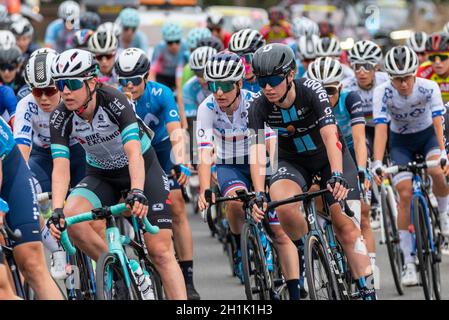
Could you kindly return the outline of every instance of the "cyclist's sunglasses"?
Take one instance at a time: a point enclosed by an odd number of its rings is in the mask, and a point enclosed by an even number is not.
[[[217,93],[220,89],[225,93],[232,91],[234,88],[235,82],[231,81],[224,81],[226,82],[219,81],[216,81],[212,82],[208,82],[208,87],[209,91],[214,92],[212,93]]]
[[[411,74],[407,74],[409,75],[397,76],[390,77],[391,81],[397,84],[402,84],[404,82],[408,83],[416,75]]]
[[[96,59],[99,61],[100,61],[104,58],[107,58],[105,59],[109,60],[115,57],[115,53],[112,53],[108,54],[100,54],[96,55]]]
[[[32,88],[32,95],[35,97],[39,98],[43,96],[45,93],[45,96],[50,97],[55,95],[58,91],[59,90],[55,87],[47,87],[45,88]]]
[[[332,96],[336,95],[339,91],[340,87],[340,85],[335,86],[335,85],[333,86],[324,86],[324,88],[328,96]]]
[[[3,63],[5,64],[0,64],[0,70],[3,71],[14,71],[18,66],[17,64]]]
[[[119,78],[119,82],[123,87],[127,87],[130,82],[133,86],[137,86],[141,84],[145,75],[141,75],[141,76],[130,77],[126,78]]]
[[[63,80],[56,80],[55,82],[57,89],[61,92],[63,92],[65,87],[67,86],[67,88],[71,91],[75,91],[81,89],[84,85],[84,81],[77,79],[65,79]]]
[[[264,89],[268,83],[272,88],[276,87],[282,83],[285,79],[286,78],[285,75],[272,75],[274,76],[257,77],[257,80],[260,87]]]
[[[431,62],[435,62],[437,57],[441,60],[439,61],[444,61],[448,59],[449,58],[449,54],[430,54],[428,57],[428,58]]]
[[[352,64],[352,68],[357,72],[359,72],[363,70],[365,72],[373,71],[374,70],[376,65],[372,63],[367,62],[365,63],[354,63]]]
[[[180,40],[177,40],[173,41],[167,41],[167,45],[170,45],[168,46],[175,44],[180,44]]]
[[[129,30],[133,30],[131,31],[135,32],[137,28],[135,27],[123,27],[123,31],[125,31],[125,32]]]

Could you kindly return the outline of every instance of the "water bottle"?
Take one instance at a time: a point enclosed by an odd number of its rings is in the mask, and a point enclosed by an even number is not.
[[[261,242],[262,245],[264,249],[267,267],[269,271],[273,271],[273,259],[270,245],[268,240],[266,237],[265,233],[260,229],[259,230],[259,234]]]
[[[155,300],[154,292],[153,291],[151,279],[146,271],[144,273],[142,270],[138,262],[134,260],[130,260],[129,264],[137,282],[140,291],[144,300]]]

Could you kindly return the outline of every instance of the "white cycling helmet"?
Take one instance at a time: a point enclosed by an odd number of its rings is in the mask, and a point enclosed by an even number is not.
[[[214,48],[206,46],[205,46],[195,49],[191,54],[189,60],[189,66],[192,71],[199,71],[204,70],[206,63],[210,58],[216,54],[217,54],[217,50]]]
[[[316,44],[317,45],[316,49],[318,58],[319,57],[338,57],[341,55],[341,51],[340,44],[337,38],[333,37],[325,37],[319,39]]]
[[[78,3],[74,1],[65,1],[60,4],[60,5],[58,9],[58,17],[62,19],[62,20],[71,24],[71,25],[75,25],[79,23],[80,13],[80,7]]]
[[[426,42],[426,41],[428,37],[426,33],[424,32],[413,32],[410,37],[406,40],[406,44],[414,51],[418,53],[425,52]]]
[[[144,75],[148,73],[150,68],[150,61],[144,51],[140,49],[136,48],[130,48],[123,50],[115,63],[115,70],[119,76],[124,78],[131,77],[139,75]]]
[[[30,58],[39,54],[51,54],[58,55],[57,51],[51,48],[39,48],[31,53]]]
[[[54,83],[52,76],[51,69],[52,64],[57,55],[55,51],[44,48],[44,50],[40,49],[33,52],[28,61],[25,67],[25,80],[30,87],[35,88],[45,88],[53,85]]]
[[[218,13],[212,13],[208,15],[207,20],[207,26],[209,29],[216,28],[220,28],[223,26],[224,22],[224,18],[222,14]]]
[[[369,62],[375,64],[381,63],[382,55],[382,51],[380,47],[375,43],[371,41],[367,40],[362,40],[355,43],[352,49],[350,49],[348,53],[349,59],[351,63],[359,63]]]
[[[98,26],[97,32],[108,31],[112,32],[117,38],[119,37],[122,31],[122,28],[120,24],[112,22],[105,22]]]
[[[320,34],[319,26],[317,23],[310,19],[305,17],[298,17],[293,20],[293,27],[296,37],[306,36],[310,36],[314,35],[319,36]]]
[[[0,49],[8,49],[16,45],[16,39],[14,35],[11,31],[7,30],[0,30]]]
[[[315,35],[311,35],[313,36],[303,36],[298,39],[298,49],[301,59],[305,59],[310,60],[315,59],[317,56],[317,42],[319,41],[319,37]]]
[[[69,79],[73,79],[86,80],[90,79],[98,75],[99,69],[97,62],[94,58],[93,54],[88,51],[79,49],[70,49],[61,53],[54,59],[51,70],[52,72],[52,76],[54,80]]]
[[[233,32],[236,32],[244,29],[248,29],[252,27],[252,22],[250,18],[246,16],[237,16],[232,19],[232,26]]]
[[[105,31],[96,32],[88,39],[88,49],[95,54],[102,54],[114,52],[118,46],[118,41],[116,37],[110,29]]]
[[[204,79],[207,81],[232,81],[236,82],[242,79],[245,71],[243,63],[238,55],[234,53],[228,52],[221,52],[211,57],[207,62],[205,66]]]
[[[257,30],[249,29],[244,29],[237,32],[232,35],[228,46],[230,51],[240,54],[249,53],[254,53],[258,49],[264,45],[265,45],[265,41],[262,36]]]
[[[34,29],[32,25],[29,20],[22,16],[18,15],[18,17],[14,19],[12,19],[12,22],[10,26],[10,31],[16,36],[21,36],[32,37],[34,32]]]
[[[343,69],[339,61],[330,57],[319,57],[312,63],[308,67],[308,71],[307,73],[310,78],[318,81],[324,85],[338,82],[339,84],[343,78]]]
[[[449,34],[449,22],[447,22],[444,26],[442,31]]]
[[[401,76],[413,74],[416,74],[419,64],[419,60],[417,54],[411,49],[407,46],[396,46],[388,51],[385,57],[385,71],[391,76]]]

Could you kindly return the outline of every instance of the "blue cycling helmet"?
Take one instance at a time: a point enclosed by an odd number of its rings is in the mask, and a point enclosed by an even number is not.
[[[164,41],[168,42],[177,41],[181,40],[183,32],[182,28],[181,26],[177,24],[172,22],[168,22],[163,25],[162,30],[161,30]]]
[[[212,35],[211,31],[207,28],[195,28],[191,30],[190,31],[187,36],[187,44],[188,48],[192,51],[198,47],[198,42],[202,39],[212,37]]]
[[[123,27],[136,28],[139,26],[140,22],[140,18],[137,10],[133,8],[127,8],[123,10],[122,11],[118,17],[118,21]]]

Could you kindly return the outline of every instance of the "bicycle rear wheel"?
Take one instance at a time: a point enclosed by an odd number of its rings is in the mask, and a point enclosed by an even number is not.
[[[308,284],[308,288],[311,300],[339,300],[341,299],[335,277],[332,271],[330,258],[327,253],[319,238],[314,235],[309,235],[306,240],[304,257],[306,261],[306,276]]]
[[[424,293],[426,300],[432,300],[435,298],[433,290],[433,283],[431,270],[432,268],[432,254],[430,250],[428,229],[426,223],[425,215],[425,211],[421,204],[418,197],[414,197],[413,202],[413,208],[415,236],[416,249],[416,253],[418,258],[419,264],[419,270]]]
[[[120,261],[116,255],[111,253],[103,253],[100,257],[97,263],[96,277],[97,289],[97,299],[102,300],[141,300],[141,295],[133,278],[129,269],[128,270],[130,277],[130,288],[127,287],[124,273]]]
[[[432,233],[433,237],[432,237],[434,244],[434,250],[432,253],[432,276],[434,291],[435,296],[436,300],[441,300],[441,277],[440,272],[441,252],[442,244],[445,238],[440,233],[435,231],[440,229],[437,216],[438,214],[434,208],[430,208],[431,212]]]
[[[245,223],[242,230],[241,237],[242,268],[243,272],[245,291],[248,300],[268,300],[270,299],[268,271],[265,262],[265,255],[258,235],[258,231],[255,226],[249,223]]]
[[[391,195],[389,196],[387,188],[382,188],[381,193],[381,204],[382,210],[383,224],[385,232],[385,242],[387,246],[388,255],[392,272],[393,277],[396,289],[399,295],[404,295],[403,286],[401,280],[401,273],[403,265],[403,257],[400,246],[399,235],[396,224],[395,218],[393,214],[393,209],[392,209],[395,204],[391,203],[392,199]]]

